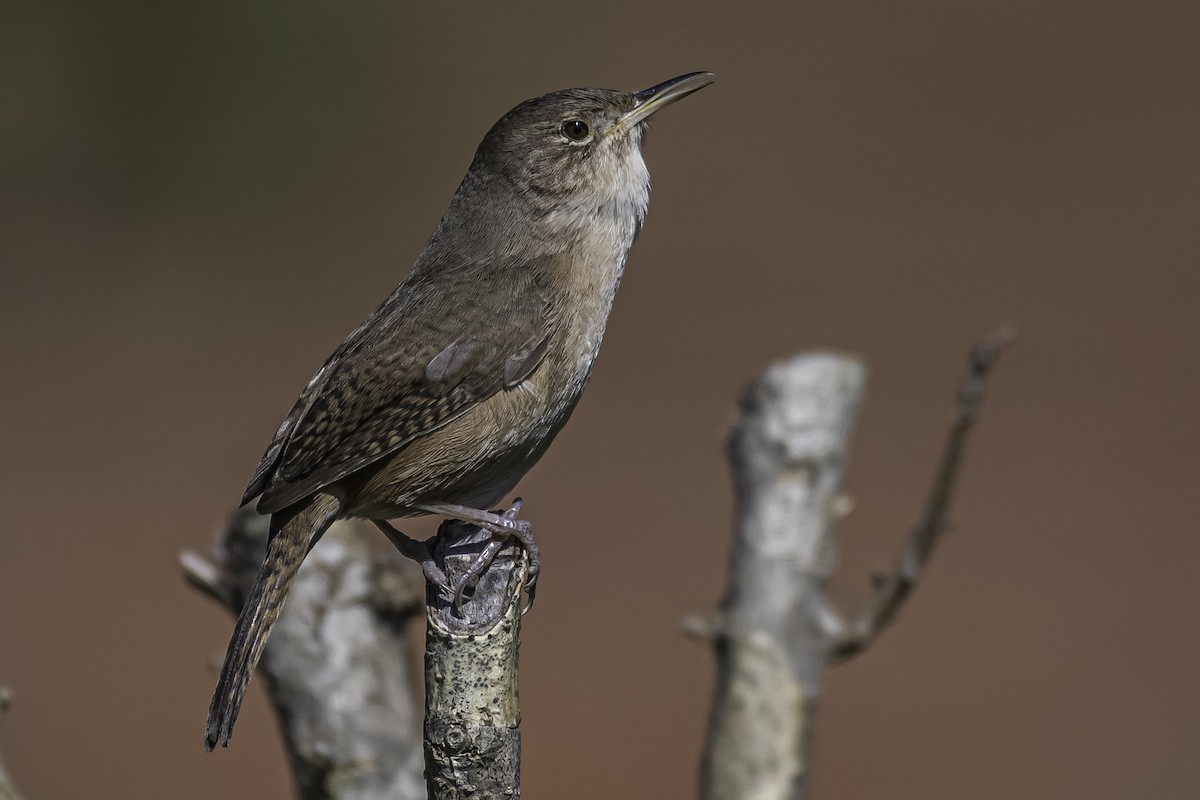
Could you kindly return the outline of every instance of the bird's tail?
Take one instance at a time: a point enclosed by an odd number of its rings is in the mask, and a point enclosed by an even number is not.
[[[340,503],[331,494],[319,493],[311,498],[272,515],[267,551],[257,579],[240,612],[208,714],[204,747],[210,752],[218,743],[227,746],[249,679],[260,657],[299,567],[310,549],[336,518]]]

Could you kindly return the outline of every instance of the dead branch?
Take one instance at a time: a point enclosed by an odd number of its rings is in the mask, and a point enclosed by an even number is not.
[[[701,774],[701,794],[704,800],[800,800],[807,796],[809,755],[824,668],[866,648],[895,616],[909,594],[943,531],[968,432],[982,400],[988,374],[1012,333],[1004,328],[972,349],[970,370],[959,392],[956,416],[927,506],[895,571],[877,581],[870,604],[851,623],[844,622],[827,601],[827,584],[835,562],[834,527],[844,511],[838,501],[850,435],[865,384],[865,367],[855,359],[831,354],[803,355],[772,367],[747,389],[728,447],[736,498],[736,518],[727,589],[716,621],[707,626],[690,623],[693,631],[706,627],[718,655],[718,676]]]
[[[422,577],[410,562],[374,556],[362,532],[352,523],[340,523],[331,528],[304,562],[259,668],[280,721],[300,798],[304,800],[423,800],[426,796],[421,774],[421,744],[417,736],[416,707],[412,692],[405,627],[422,602]],[[186,579],[236,615],[257,574],[265,547],[268,520],[248,510],[234,515],[209,558],[186,552],[180,556]]]
[[[808,780],[807,755],[828,638],[822,613],[827,582],[834,564],[830,518],[840,487],[848,441],[865,383],[865,368],[857,359],[831,354],[811,354],[770,367],[743,395],[739,417],[727,446],[735,483],[736,521],[730,559],[728,587],[714,626],[718,675],[701,775],[701,790],[704,800],[803,798]]]

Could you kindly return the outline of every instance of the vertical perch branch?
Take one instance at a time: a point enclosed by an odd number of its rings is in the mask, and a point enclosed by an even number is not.
[[[424,726],[426,777],[430,800],[464,800],[468,798],[519,798],[521,745],[517,673],[522,594],[527,566],[521,547],[513,540],[501,550],[458,611],[435,587],[429,587],[425,665],[426,713]],[[433,556],[453,587],[492,536],[474,526],[450,520],[441,526]]]
[[[821,678],[825,667],[864,650],[896,615],[917,581],[944,529],[967,435],[983,398],[987,376],[1014,333],[1002,328],[972,349],[969,371],[959,391],[956,414],[926,507],[894,571],[875,580],[873,595],[864,610],[846,622],[827,603],[826,590],[835,559],[833,531],[839,513],[837,500],[851,432],[865,381],[865,368],[855,359],[827,354],[805,355],[772,367],[747,390],[728,448],[736,493],[736,520],[727,589],[713,633],[718,655],[717,683],[701,775],[703,800],[801,800],[807,796],[808,767]]]

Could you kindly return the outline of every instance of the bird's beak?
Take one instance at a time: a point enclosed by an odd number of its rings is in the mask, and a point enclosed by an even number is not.
[[[633,95],[636,105],[619,119],[619,126],[626,129],[632,128],[663,108],[707,86],[715,81],[715,74],[710,72],[694,72],[677,77],[638,92]]]

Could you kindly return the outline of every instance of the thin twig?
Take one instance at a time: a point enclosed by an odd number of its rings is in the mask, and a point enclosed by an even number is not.
[[[955,486],[959,475],[968,434],[975,420],[985,394],[988,377],[1003,350],[1015,339],[1015,332],[1010,327],[1002,327],[976,344],[970,353],[968,370],[958,391],[956,412],[923,514],[911,533],[903,554],[891,572],[873,577],[873,595],[865,609],[845,625],[843,635],[832,644],[831,657],[832,661],[844,661],[864,651],[894,619],[910,594],[942,535],[948,527],[948,515]]]

